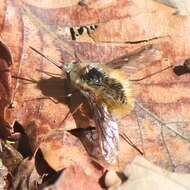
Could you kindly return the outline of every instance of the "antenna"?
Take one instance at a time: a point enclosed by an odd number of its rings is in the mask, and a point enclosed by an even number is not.
[[[43,57],[49,61],[57,67],[62,70],[63,68],[61,65],[57,64],[57,62],[45,55],[41,53],[41,52],[30,46],[31,49]]]

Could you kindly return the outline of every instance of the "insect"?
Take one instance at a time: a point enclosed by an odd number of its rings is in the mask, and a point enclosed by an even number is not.
[[[79,36],[85,33],[89,34],[88,35],[93,32],[98,28],[98,25],[94,24],[91,25],[81,26],[70,27],[70,32],[72,40],[76,40]]]
[[[118,153],[119,133],[118,126],[115,118],[119,116],[124,112],[126,115],[126,110],[129,111],[133,108],[134,103],[131,89],[130,84],[126,77],[119,72],[113,69],[109,68],[105,66],[98,66],[94,64],[74,62],[65,63],[63,67],[60,66],[52,60],[47,58],[57,66],[62,69],[67,73],[73,86],[78,89],[83,93],[87,100],[93,113],[93,115],[96,126],[99,142],[100,149],[104,159],[109,163],[113,163],[116,161]],[[31,49],[43,56],[40,52],[33,48]]]
[[[86,63],[78,63],[74,62],[72,63],[66,63],[64,66],[64,70],[70,75],[70,79],[73,85],[77,88],[84,92],[90,92],[94,94],[97,102],[104,102],[107,106],[109,111],[115,116],[120,115],[119,113],[122,113],[122,110],[129,111],[133,108],[134,102],[132,91],[130,83],[125,75],[125,74],[120,71],[109,68],[105,66],[98,65]]]
[[[118,156],[119,132],[118,125],[116,119],[117,119],[128,113],[132,110],[134,106],[134,102],[132,86],[125,73],[119,70],[110,68],[107,66],[99,65],[91,63],[71,62],[66,63],[62,66],[58,65],[55,61],[47,57],[37,50],[33,48],[30,48],[47,59],[66,73],[71,83],[74,87],[82,92],[89,104],[92,112],[95,123],[98,136],[98,142],[100,150],[100,153],[105,161],[110,164],[116,163]],[[117,59],[118,62],[127,61],[126,56]],[[140,49],[137,53],[142,51],[144,51]],[[115,64],[112,60],[111,64]]]
[[[130,83],[127,79],[124,74],[122,76],[122,73],[104,66],[98,66],[94,64],[82,63],[78,63],[74,62],[72,63],[66,63],[64,66],[64,70],[69,73],[70,79],[73,85],[81,91],[86,97],[93,112],[94,118],[99,139],[99,144],[101,152],[104,158],[107,162],[114,163],[116,160],[118,152],[119,132],[117,124],[115,120],[116,117],[119,117],[123,114],[130,111],[133,107],[134,101],[131,88]]]

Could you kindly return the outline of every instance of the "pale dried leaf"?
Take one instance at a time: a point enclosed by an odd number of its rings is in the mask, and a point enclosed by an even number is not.
[[[156,166],[142,157],[136,157],[134,161],[129,165],[125,168],[124,172],[128,179],[126,182],[116,189],[117,190],[153,190],[151,189],[158,190],[162,189],[165,190],[173,189],[178,190],[186,190],[190,189],[190,174],[174,173],[170,172],[160,168]]]
[[[154,0],[160,2],[164,4],[169,5],[169,6],[177,9],[177,13],[180,15],[190,15],[190,1],[188,0]]]

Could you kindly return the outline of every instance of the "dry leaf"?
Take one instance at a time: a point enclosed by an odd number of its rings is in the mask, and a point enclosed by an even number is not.
[[[22,161],[15,172],[14,173],[12,185],[13,190],[14,189],[28,189],[32,190],[33,189],[37,189],[38,185],[41,184],[41,176],[37,173],[34,162],[34,159],[28,159],[29,158],[22,160]]]
[[[78,92],[74,92],[71,100],[65,97],[68,93],[70,87],[65,80],[63,74],[55,67],[43,59],[29,48],[30,45],[43,52],[50,57],[58,61],[70,61],[75,59],[74,53],[75,51],[81,60],[92,62],[108,62],[127,53],[131,52],[146,44],[153,44],[152,54],[160,54],[154,59],[148,59],[151,55],[141,53],[136,60],[129,60],[140,66],[146,59],[150,63],[141,68],[137,69],[131,77],[135,79],[141,78],[164,68],[169,65],[178,66],[183,64],[184,60],[190,55],[189,38],[189,17],[172,16],[173,10],[163,5],[150,1],[130,1],[122,0],[105,7],[105,4],[95,4],[98,8],[92,9],[93,2],[88,6],[82,7],[79,5],[72,7],[66,7],[62,4],[56,1],[56,5],[41,3],[40,8],[35,7],[38,1],[27,1],[27,4],[20,4],[12,1],[7,3],[6,16],[2,33],[3,37],[13,52],[14,63],[12,73],[15,77],[13,94],[14,99],[17,103],[17,107],[13,110],[7,111],[6,116],[9,123],[13,123],[16,120],[22,124],[28,132],[34,152],[46,134],[53,129],[60,127],[71,129],[78,127],[83,127],[89,125],[90,121],[89,115],[77,112],[74,116],[70,115],[65,122],[62,122],[69,111],[74,111],[82,102],[85,103],[85,98],[81,96],[78,100]],[[134,88],[135,96],[138,102],[134,111],[130,114],[118,121],[121,132],[128,135],[132,140],[144,153],[147,158],[163,167],[175,170],[182,168],[188,168],[189,160],[187,154],[189,151],[189,86],[188,86],[190,75],[177,76],[171,68],[144,80],[134,83]],[[95,23],[99,25],[96,31],[90,36],[95,41],[110,40],[115,43],[101,43],[89,42],[87,38],[82,42],[71,42],[67,37],[63,31],[59,32],[60,28],[70,27],[76,25],[94,24]],[[122,168],[126,163],[131,161],[138,153],[123,140],[121,138],[119,164]],[[162,35],[167,36],[156,40],[150,38],[162,37]],[[61,74],[61,76],[56,75],[52,78],[52,73]],[[125,41],[129,41],[129,43],[121,44]],[[127,75],[127,67],[124,69]],[[43,70],[38,73],[37,69]],[[60,148],[62,144],[60,141]]]
[[[2,151],[0,153],[0,158],[1,158],[4,165],[8,168],[9,172],[13,172],[15,168],[19,165],[23,158],[21,154],[18,152],[14,146],[7,144],[3,142],[1,142],[2,144]]]
[[[76,165],[68,167],[66,170],[64,170],[58,180],[56,181],[54,185],[50,186],[45,188],[45,190],[62,190],[64,186],[64,190],[69,190],[73,189],[82,190],[88,189],[95,190],[102,190],[101,186],[95,181],[91,175],[87,175],[79,166]]]
[[[47,136],[43,141],[40,146],[40,151],[41,149],[44,158],[50,166],[52,168],[57,171],[58,171],[76,164],[88,175],[93,175],[93,179],[94,178],[98,179],[99,177],[102,173],[102,168],[100,167],[101,168],[96,167],[95,163],[90,159],[88,154],[79,139],[67,132],[62,130],[56,130],[54,131],[53,131],[49,134]]]
[[[116,189],[117,190],[149,190],[153,189],[158,190],[162,189],[165,190],[173,189],[180,190],[186,190],[190,189],[190,181],[189,183],[190,176],[189,174],[175,173],[169,172],[156,166],[142,157],[137,157],[130,165],[125,168],[124,172],[128,179],[126,182]]]
[[[68,26],[82,26],[90,24],[105,22],[114,19],[120,19],[125,17],[129,17],[147,12],[147,13],[156,11],[167,12],[171,14],[175,12],[175,10],[171,8],[151,0],[147,1],[142,1],[134,0],[130,1],[126,0],[119,0],[117,1],[113,0],[109,1],[97,0],[91,2],[89,6],[78,6],[80,5],[72,6],[75,1],[70,1],[70,6],[64,6],[65,1],[61,3],[59,2],[46,3],[46,1],[41,1],[41,7],[39,3],[40,2],[28,0],[30,1],[24,1],[26,6],[31,10],[32,14],[36,15],[39,18],[43,20],[47,20],[52,23],[52,27],[54,23],[60,30],[65,31],[61,27]]]
[[[187,0],[155,0],[158,2],[168,5],[173,8],[176,8],[177,9],[177,13],[180,15],[189,15],[190,13],[190,2]]]
[[[3,164],[1,159],[0,161],[0,188],[3,189],[7,189],[9,185],[7,182],[9,182],[7,180],[8,170]]]
[[[0,43],[0,137],[4,139],[6,139],[10,134],[11,130],[10,126],[6,120],[5,121],[5,116],[6,108],[10,105],[11,101],[12,91],[12,84],[10,71],[10,67],[12,63],[12,57],[9,49],[1,40]]]

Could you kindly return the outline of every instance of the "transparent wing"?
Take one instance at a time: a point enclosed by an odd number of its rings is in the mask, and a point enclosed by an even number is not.
[[[91,92],[89,95],[89,92],[86,96],[88,100],[89,104],[93,114],[94,119],[96,126],[98,137],[99,146],[101,154],[104,160],[109,163],[114,163],[117,161],[118,155],[118,154],[119,132],[117,123],[116,122],[113,118],[111,114],[108,110],[106,104],[97,102],[95,97]]]
[[[127,72],[129,73],[133,73],[140,69],[141,69],[151,64],[155,61],[160,59],[162,55],[162,53],[159,49],[159,48],[150,44],[148,45],[143,46],[139,48],[130,53],[127,53],[122,56],[115,59],[111,61],[106,63],[106,65],[114,69],[119,69],[125,67],[127,68]]]

